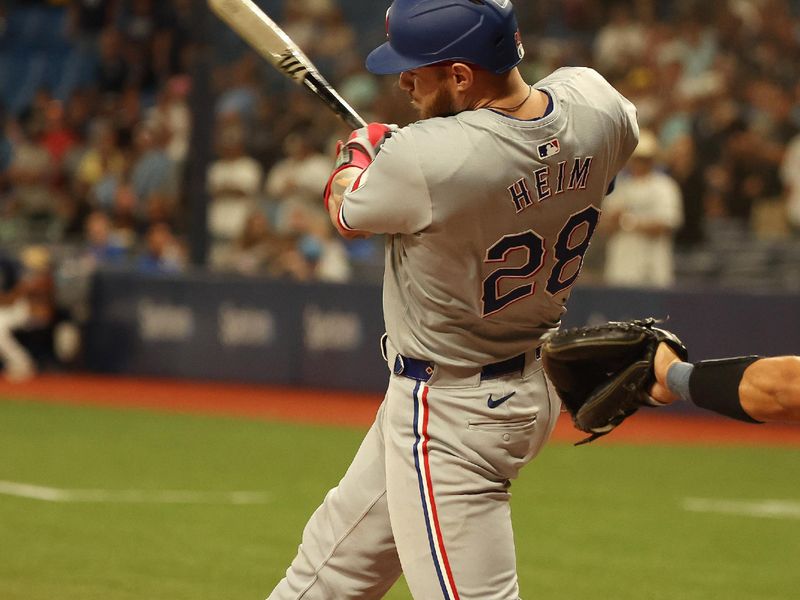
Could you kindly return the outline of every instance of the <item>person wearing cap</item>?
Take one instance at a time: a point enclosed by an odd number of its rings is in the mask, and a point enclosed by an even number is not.
[[[639,143],[629,164],[627,176],[620,178],[615,190],[608,198],[604,207],[603,225],[609,236],[606,252],[605,282],[612,285],[667,288],[674,282],[674,234],[683,222],[683,204],[679,186],[673,178],[658,169],[659,142],[651,131],[641,130]]]
[[[637,144],[638,126],[634,107],[595,71],[585,68],[563,68],[531,86],[517,68],[525,53],[512,4],[507,0],[395,0],[387,13],[387,41],[368,56],[366,66],[373,73],[399,75],[399,84],[421,119],[404,128],[375,123],[353,132],[338,148],[336,163],[323,195],[330,219],[344,237],[387,234],[383,301],[386,332],[381,345],[389,372],[387,392],[374,422],[345,475],[306,524],[299,551],[269,599],[378,599],[403,575],[415,599],[514,600],[519,594],[509,488],[523,466],[534,458],[550,436],[560,413],[560,401],[546,383],[539,350],[543,336],[557,328],[598,222],[605,195]]]

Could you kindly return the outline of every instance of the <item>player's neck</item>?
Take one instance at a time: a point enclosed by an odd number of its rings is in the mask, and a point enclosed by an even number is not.
[[[487,87],[485,92],[473,103],[474,109],[488,108],[515,118],[525,120],[541,117],[546,110],[548,102],[547,95],[538,90],[534,89],[525,82],[519,72],[515,69],[507,79],[498,84]]]

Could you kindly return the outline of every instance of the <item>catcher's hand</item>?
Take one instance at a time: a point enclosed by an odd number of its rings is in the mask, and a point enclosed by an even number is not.
[[[656,352],[660,343],[665,342],[671,346],[682,360],[688,360],[688,353],[683,343],[671,332],[655,327],[656,319],[651,319],[623,322],[611,322],[604,325],[563,330],[549,337],[543,347],[543,364],[546,372],[571,416],[576,428],[592,435],[579,444],[587,443],[610,432],[642,406],[660,406],[648,393],[655,381],[653,365]]]

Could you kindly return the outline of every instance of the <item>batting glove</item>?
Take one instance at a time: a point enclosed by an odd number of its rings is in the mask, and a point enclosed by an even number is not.
[[[334,169],[326,185],[323,196],[326,210],[327,211],[333,182],[338,174],[345,169],[352,167],[366,169],[374,160],[383,144],[399,126],[391,124],[371,123],[365,127],[353,131],[346,142],[338,141],[336,149],[336,159]]]

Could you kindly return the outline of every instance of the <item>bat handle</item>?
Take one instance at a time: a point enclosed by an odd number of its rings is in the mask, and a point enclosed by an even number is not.
[[[367,122],[326,82],[317,77],[313,72],[309,72],[304,79],[303,83],[317,95],[349,126],[354,129],[358,129],[366,126]]]

